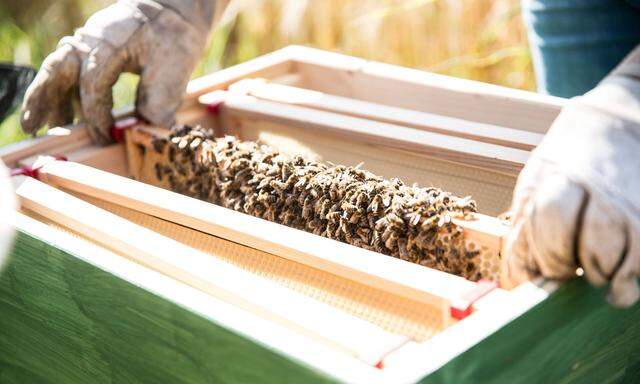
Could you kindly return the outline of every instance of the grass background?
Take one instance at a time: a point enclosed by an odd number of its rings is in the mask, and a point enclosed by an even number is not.
[[[530,56],[525,32],[520,15],[519,0],[234,0],[221,24],[212,32],[209,48],[193,75],[197,76],[247,60],[290,44],[302,44],[399,65],[516,88],[533,90],[535,86]],[[114,1],[96,0],[20,0],[0,3],[0,61],[14,62],[39,67],[46,55],[54,49],[59,38],[73,33],[74,28],[81,26],[90,14]],[[116,107],[132,102],[137,79],[136,75],[124,74],[113,91]],[[19,127],[18,111],[0,124],[0,146],[19,140],[24,137]]]

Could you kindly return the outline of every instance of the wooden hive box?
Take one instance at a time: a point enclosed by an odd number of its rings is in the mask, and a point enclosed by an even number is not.
[[[602,299],[603,293],[578,279],[558,287],[550,282],[532,282],[507,290],[485,281],[475,282],[262,220],[158,188],[163,185],[154,178],[149,135],[163,132],[126,119],[127,111],[119,115],[123,142],[102,149],[92,146],[82,126],[54,129],[46,136],[1,149],[2,160],[10,166],[36,170],[35,178],[15,177],[16,190],[23,206],[12,221],[19,233],[0,280],[0,376],[3,382],[344,382],[380,383],[505,381],[512,382],[602,381],[613,378],[630,379],[639,375],[640,306],[624,311],[612,309]],[[563,105],[562,99],[421,72],[301,47],[290,47],[191,82],[179,122],[213,127],[219,135],[230,134],[324,161],[352,165],[362,162],[375,173],[475,197],[481,213],[472,221],[458,220],[468,239],[498,255],[506,227],[496,216],[507,209],[517,174]],[[65,155],[67,162],[40,155]]]

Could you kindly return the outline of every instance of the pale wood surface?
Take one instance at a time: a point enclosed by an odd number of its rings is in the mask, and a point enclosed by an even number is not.
[[[528,151],[486,143],[385,123],[302,107],[261,100],[253,97],[230,94],[223,106],[227,117],[260,119],[293,127],[303,130],[316,132],[340,140],[376,145],[412,152],[470,166],[486,169],[514,176],[518,174],[529,156]],[[201,101],[206,103],[206,94]]]
[[[112,173],[121,176],[127,176],[128,172],[126,151],[122,144],[115,144],[104,147],[88,144],[78,148],[72,147],[68,147],[69,149],[56,152],[57,154],[64,155],[67,160],[80,163]],[[36,166],[37,161],[43,156],[40,154],[19,160],[17,165],[32,167]]]
[[[251,77],[265,77],[269,78],[283,76],[291,73],[293,66],[291,59],[295,49],[287,47],[249,61],[216,72],[190,81],[186,91],[185,104],[189,105],[190,103],[197,102],[197,98],[202,95],[216,90],[225,89],[230,85],[244,78]]]
[[[0,149],[0,160],[9,167],[14,167],[18,165],[19,160],[37,155],[46,154],[56,154],[60,148],[75,149],[90,144],[88,133],[80,126],[70,126],[65,128],[57,128],[49,131],[45,136],[36,138],[29,138],[19,142],[5,146]]]
[[[376,103],[363,101],[351,98],[337,96],[317,91],[269,82],[267,79],[245,79],[229,86],[230,91],[252,96],[262,99],[286,104],[290,104],[357,117],[454,136],[495,144],[526,150],[530,150],[536,147],[542,140],[543,134],[477,122],[473,122],[461,119]]]
[[[9,167],[13,167],[33,164],[39,155],[66,155],[80,149],[91,145],[91,140],[83,124],[79,123],[62,127],[55,127],[51,128],[42,136],[35,138],[30,138],[0,148],[0,159]],[[116,120],[131,117],[135,114],[135,106],[126,106],[114,110],[113,115]],[[176,114],[179,116],[180,112]]]
[[[23,208],[39,214],[114,250],[122,253],[141,264],[165,274],[214,296],[279,323],[284,324],[296,330],[374,365],[391,350],[404,342],[406,338],[392,335],[366,322],[318,302],[313,301],[292,291],[282,288],[231,265],[210,257],[198,251],[103,210],[36,180],[27,177],[16,191]]]
[[[420,111],[540,133],[545,133],[566,102],[566,99],[503,87],[480,82],[450,77],[392,65],[369,61],[353,57],[306,47],[293,46],[288,48],[294,62],[294,71],[304,77],[299,86],[335,95]]]
[[[441,331],[448,325],[437,308],[370,286],[262,251],[198,231],[102,200],[63,189],[65,191],[89,203],[174,240],[270,281],[369,322],[391,333],[405,336],[416,341],[424,341]]]

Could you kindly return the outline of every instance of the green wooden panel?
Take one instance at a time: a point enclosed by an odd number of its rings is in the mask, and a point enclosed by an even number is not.
[[[329,378],[212,322],[177,305],[112,275],[69,254],[20,232],[7,266],[0,277],[0,383],[273,383],[330,382]]]
[[[613,383],[640,382],[640,303],[627,310],[613,309],[603,299],[604,291],[592,288],[583,279],[577,279],[564,285],[547,299],[423,380],[424,383],[474,383],[485,382],[508,383]]]
[[[9,262],[0,278],[0,383],[237,383],[329,382],[331,379],[183,308],[25,234],[19,234]],[[516,383],[563,382],[640,382],[640,304],[628,310],[612,309],[602,299],[603,291],[594,289],[580,279],[565,285],[545,301],[424,379],[425,383],[453,382],[457,383],[496,382]]]

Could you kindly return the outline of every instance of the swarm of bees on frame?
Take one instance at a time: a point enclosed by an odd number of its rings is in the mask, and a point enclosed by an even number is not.
[[[388,180],[355,166],[333,165],[279,152],[271,147],[233,137],[214,138],[213,131],[199,127],[175,127],[168,137],[155,137],[152,142],[153,150],[167,160],[155,164],[155,175],[159,182],[169,186],[173,191],[254,216],[405,260],[459,275],[474,281],[486,277],[481,265],[480,250],[465,244],[462,230],[451,222],[452,217],[467,217],[476,212],[476,203],[468,197],[460,198],[436,188],[410,186],[395,178]]]

